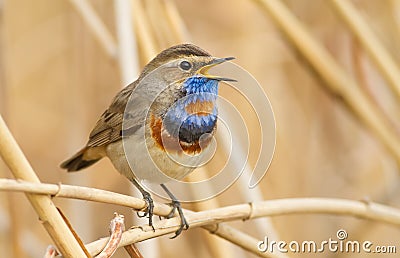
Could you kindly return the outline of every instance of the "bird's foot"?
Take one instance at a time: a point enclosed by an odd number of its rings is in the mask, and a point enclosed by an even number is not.
[[[172,200],[171,207],[172,205],[172,209],[171,211],[167,216],[167,218],[171,218],[174,217],[175,213],[175,211],[178,211],[179,217],[180,215],[181,223],[179,228],[175,233],[175,234],[171,239],[175,238],[179,235],[180,235],[185,228],[186,231],[189,227],[189,225],[185,217],[184,218],[183,210],[182,210],[180,202],[176,200]]]
[[[154,204],[154,202],[150,194],[146,192],[144,193],[143,194],[143,198],[144,200],[147,204],[147,206],[143,214],[142,214],[139,212],[137,212],[138,217],[142,218],[148,216],[149,220],[149,226],[151,226],[154,232],[155,230],[155,229],[153,225]]]

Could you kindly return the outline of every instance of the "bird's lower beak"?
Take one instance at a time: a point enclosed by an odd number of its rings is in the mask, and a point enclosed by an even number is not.
[[[199,70],[198,72],[207,78],[219,81],[229,81],[236,82],[236,80],[234,79],[222,77],[217,76],[208,74],[209,69],[215,66],[223,63],[227,61],[235,59],[235,57],[228,57],[224,58],[216,58],[212,60],[207,64],[200,69]]]

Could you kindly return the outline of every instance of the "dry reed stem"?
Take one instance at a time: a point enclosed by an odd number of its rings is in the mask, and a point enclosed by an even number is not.
[[[226,242],[216,241],[215,237],[209,234],[205,234],[206,243],[209,247],[209,251],[212,257],[227,258],[234,256],[234,252],[231,247],[233,246],[228,246]],[[213,198],[204,202],[196,202],[192,203],[192,205],[196,211],[207,210],[214,209],[220,207],[219,203],[218,198]],[[196,169],[196,173],[188,174],[187,178],[189,182],[195,182],[199,181],[208,176],[207,170],[203,167]],[[191,190],[191,193],[195,199],[200,199],[197,192]],[[211,189],[204,189],[205,192],[212,192]],[[210,185],[205,185],[205,187],[213,187]],[[192,188],[189,189],[192,190]]]
[[[141,253],[137,247],[133,244],[125,246],[124,247],[124,248],[127,252],[131,258],[143,258],[143,257]]]
[[[248,163],[244,167],[242,173],[236,183],[237,186],[240,192],[240,198],[236,198],[243,201],[260,201],[264,200],[263,195],[260,188],[249,189],[249,184],[252,172],[252,169]],[[280,239],[279,235],[272,222],[270,218],[262,218],[257,220],[253,221],[253,226],[255,229],[255,233],[263,235],[266,231],[272,239]],[[217,131],[217,137],[219,133],[220,139],[219,145],[227,154],[230,151],[228,146],[230,145],[229,141],[226,136],[227,135],[222,135],[220,131]],[[236,146],[234,150],[230,154],[232,158],[239,157],[246,155],[245,152],[241,148],[241,146]],[[280,258],[286,258],[289,256],[284,253],[278,253]],[[235,139],[240,137],[234,135],[232,138]],[[229,118],[228,114],[225,115]]]
[[[151,5],[149,5],[148,12],[149,19],[151,20],[154,28],[154,33],[160,37],[163,44],[161,46],[161,50],[181,42],[177,41],[172,32],[172,29],[168,21],[163,0],[147,0],[146,3],[154,3]],[[164,22],[160,22],[160,20],[163,21]]]
[[[261,257],[274,258],[281,258],[283,253],[276,253],[278,254],[270,253],[262,253],[260,252],[254,253],[255,246],[260,240],[253,237],[225,224],[216,224],[212,225],[203,226],[203,228],[208,230],[210,233],[215,234],[231,243],[236,245],[240,247]],[[264,234],[269,234],[269,232],[265,232]],[[286,258],[288,256],[285,254]],[[235,256],[230,256],[233,257]]]
[[[145,14],[149,23],[150,30],[158,46],[158,49],[164,49],[170,46],[173,39],[170,31],[166,22],[166,18],[163,11],[163,8],[159,0],[148,0],[142,1],[144,5]]]
[[[124,216],[119,214],[115,212],[114,214],[114,218],[111,220],[110,225],[110,232],[111,234],[108,241],[106,245],[99,255],[96,256],[96,258],[108,258],[112,256],[115,252],[116,251],[121,240],[122,234],[125,230],[124,221]]]
[[[145,14],[145,11],[142,2],[139,0],[132,0],[133,15],[133,19],[137,40],[139,44],[141,51],[143,59],[147,61],[153,58],[157,52],[157,46],[150,31],[150,27],[148,19]]]
[[[206,211],[196,212],[185,210],[185,216],[190,225],[190,228],[202,227],[217,235],[222,237],[260,256],[253,238],[237,231],[225,225],[220,225],[217,229],[215,224],[228,221],[239,220],[253,219],[262,217],[303,213],[301,214],[311,213],[345,215],[374,220],[400,226],[400,210],[387,206],[371,202],[324,198],[295,198],[291,199],[286,199],[274,200],[235,205]],[[102,190],[76,186],[58,185],[25,182],[6,179],[0,179],[0,190],[4,190],[21,191],[30,193],[55,195],[59,197],[78,198],[78,199],[110,203],[129,207],[139,210],[143,208],[145,204],[143,200],[136,198]],[[176,231],[180,224],[180,218],[163,219],[155,223],[155,231],[150,227],[146,225],[134,228],[124,232],[119,246],[123,246],[159,236],[172,233]],[[86,245],[87,248],[92,255],[100,252],[108,240],[108,238],[103,238]],[[171,208],[166,204],[155,203],[155,214],[162,216],[168,215]]]
[[[87,0],[70,0],[71,3],[82,17],[84,21],[88,26],[89,29],[108,55],[113,58],[117,57],[117,45],[112,35],[101,20],[91,5]]]
[[[62,253],[64,257],[87,257],[70,230],[48,195],[39,195],[26,192],[27,197],[37,214],[41,222],[56,245],[58,250]],[[0,155],[13,174],[16,178],[36,183],[40,183],[39,179],[13,137],[0,114]]]
[[[357,217],[376,220],[400,226],[400,210],[379,204],[348,200],[321,198],[299,198],[297,199],[287,199],[259,202],[258,203],[234,205],[207,211],[195,212],[185,211],[185,216],[191,228],[215,224],[228,221],[258,218],[260,217],[304,213],[322,213],[342,215],[349,215]],[[155,232],[148,226],[137,227],[124,232],[121,243],[121,246],[168,234],[173,233],[177,230],[180,224],[179,218],[172,218],[159,221],[154,224]],[[230,240],[229,240],[255,254],[261,255],[256,246],[257,242],[252,241],[253,238],[240,236],[240,240],[238,240],[239,234],[232,234],[226,233]],[[108,238],[104,238],[86,245],[89,252],[95,253],[98,248],[103,246]],[[245,242],[246,238],[250,240]],[[217,230],[214,234],[218,234]]]
[[[400,141],[398,136],[392,127],[388,126],[387,121],[381,117],[379,113],[370,102],[367,96],[359,87],[354,79],[345,72],[328,52],[315,40],[301,23],[291,12],[291,11],[278,0],[255,0],[264,10],[268,12],[279,27],[285,33],[292,43],[307,60],[326,83],[320,85],[325,86],[336,95],[341,97],[347,105],[354,113],[377,137],[396,159],[400,164]]]
[[[135,34],[133,29],[132,14],[132,7],[131,0],[115,0],[114,3],[116,28],[118,45],[118,64],[120,69],[121,85],[125,86],[131,83],[138,77],[139,73],[139,66],[138,61],[139,59],[137,51]]]
[[[50,195],[54,197],[59,197],[93,201],[112,204],[117,200],[118,205],[124,206],[139,210],[146,208],[146,203],[144,200],[121,194],[111,192],[104,190],[86,187],[74,186],[71,185],[35,183],[19,180],[5,179],[0,179],[0,190],[26,192],[35,194]],[[167,205],[161,205],[155,204],[155,214],[162,216],[168,215],[171,210],[171,207]]]
[[[348,25],[351,30],[365,48],[372,59],[376,64],[392,88],[393,91],[400,100],[400,69],[394,60],[365,21],[350,1],[346,0],[331,0],[330,2],[336,11]]]
[[[164,0],[163,2],[167,18],[168,23],[169,22],[171,30],[177,42],[184,42],[188,40],[189,36],[187,29],[183,20],[176,6],[175,2],[174,2],[170,0]]]

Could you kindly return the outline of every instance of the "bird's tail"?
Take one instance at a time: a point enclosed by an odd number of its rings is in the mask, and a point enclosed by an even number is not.
[[[65,169],[69,172],[71,172],[78,171],[87,167],[95,163],[102,158],[90,159],[85,159],[85,153],[88,149],[88,147],[85,147],[78,152],[73,156],[67,160],[63,162],[60,166],[61,168]]]

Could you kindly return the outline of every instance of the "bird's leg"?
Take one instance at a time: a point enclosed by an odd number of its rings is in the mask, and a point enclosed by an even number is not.
[[[179,228],[175,233],[175,237],[174,235],[171,239],[175,238],[179,235],[180,235],[183,229],[187,230],[189,227],[189,225],[184,216],[181,206],[180,202],[177,199],[169,190],[164,184],[161,184],[161,186],[171,199],[172,201],[171,206],[172,204],[172,209],[170,213],[168,214],[167,218],[172,218],[175,213],[176,209],[177,210],[181,220],[181,223]]]
[[[153,224],[153,219],[152,221],[153,216],[154,204],[153,200],[151,196],[139,183],[136,179],[133,179],[132,182],[135,186],[142,194],[144,200],[147,204],[147,206],[146,210],[143,215],[138,212],[137,213],[138,217],[143,218],[141,217],[146,217],[148,214],[149,222],[149,226],[151,226],[155,231]]]

